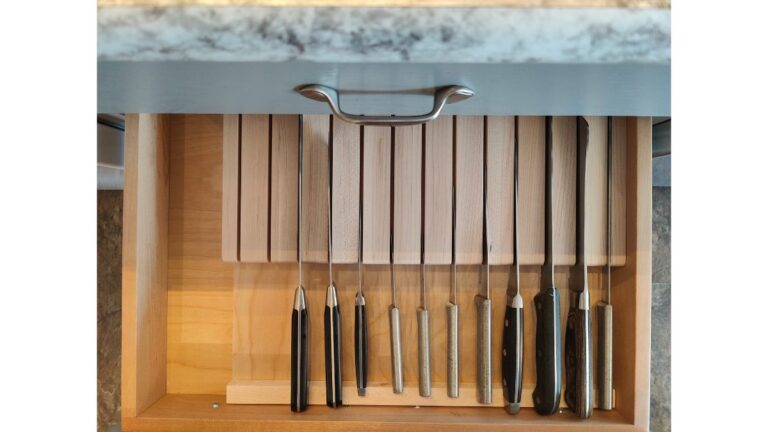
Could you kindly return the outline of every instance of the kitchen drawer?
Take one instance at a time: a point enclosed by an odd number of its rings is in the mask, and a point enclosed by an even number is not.
[[[122,423],[124,430],[359,430],[365,428],[406,431],[432,427],[447,430],[527,430],[544,431],[591,430],[633,431],[648,430],[649,406],[651,263],[651,124],[649,117],[628,117],[615,120],[614,143],[620,142],[613,182],[615,188],[613,232],[612,302],[614,310],[614,411],[595,410],[590,420],[580,420],[561,403],[561,412],[543,418],[530,407],[530,385],[534,376],[532,298],[538,287],[543,245],[541,158],[543,118],[519,117],[521,164],[521,275],[526,308],[524,407],[517,416],[509,416],[501,407],[474,404],[473,325],[461,330],[462,394],[458,402],[444,397],[445,361],[444,315],[439,312],[448,296],[448,270],[443,239],[437,232],[429,269],[429,304],[433,311],[433,397],[427,400],[408,393],[398,401],[390,390],[386,305],[390,303],[387,245],[374,233],[364,233],[364,241],[365,287],[369,310],[370,399],[355,395],[351,344],[353,300],[356,284],[357,224],[336,223],[336,214],[344,215],[345,204],[333,200],[334,270],[342,306],[344,400],[349,406],[334,410],[323,405],[322,311],[327,275],[327,204],[323,180],[327,178],[327,164],[320,157],[324,138],[333,141],[334,153],[348,151],[348,161],[355,161],[360,129],[337,133],[338,121],[326,115],[303,116],[304,128],[298,129],[299,116],[129,114],[126,119],[123,261]],[[291,413],[286,396],[290,342],[290,311],[296,280],[296,217],[295,198],[295,180],[291,156],[289,145],[304,133],[305,153],[305,283],[312,322],[310,408],[302,414]],[[418,297],[418,257],[411,235],[402,234],[402,249],[396,246],[405,351],[406,389],[413,389],[415,382],[415,310]],[[498,236],[499,247],[491,254],[495,336],[499,340],[504,294],[512,259],[502,235],[509,228],[503,187],[489,213],[490,237]],[[483,136],[503,160],[505,139],[493,134],[515,117],[447,117],[399,138],[419,141],[450,127],[449,139],[462,139],[461,130],[475,130],[465,136],[477,146],[477,135]],[[464,323],[475,323],[470,301],[478,285],[478,239],[469,228],[462,235],[459,299]],[[572,205],[568,192],[558,195],[557,281],[565,294],[574,247],[570,233]],[[598,302],[604,294],[605,236],[591,231],[588,243],[592,302]],[[605,169],[598,157],[589,196],[598,199],[604,191]],[[477,171],[464,169],[470,181],[461,194],[469,202],[477,199]],[[587,211],[598,228],[606,205],[603,199]],[[489,174],[502,183],[510,178],[501,165],[489,162]],[[356,209],[355,192],[342,178],[334,189],[346,194]],[[466,206],[466,226],[478,227],[477,207]],[[408,170],[418,153],[395,155]],[[590,130],[603,131],[605,118],[590,117]],[[398,142],[398,134],[384,128],[381,143]],[[437,138],[432,158],[451,147]],[[414,214],[396,211],[395,221],[411,221]],[[567,191],[574,183],[561,177],[558,190]],[[343,175],[354,179],[357,167],[351,162]],[[395,184],[395,190],[407,190],[412,183],[405,179]],[[375,230],[390,220],[387,216],[370,225]],[[498,359],[494,358],[494,383],[499,383]],[[502,398],[497,386],[493,404],[500,405]],[[567,311],[568,296],[564,294],[560,309]],[[569,158],[562,152],[558,159],[565,167]],[[471,150],[464,150],[467,159],[478,156]],[[438,211],[430,217],[436,220],[444,216]],[[336,142],[344,136],[346,148]]]

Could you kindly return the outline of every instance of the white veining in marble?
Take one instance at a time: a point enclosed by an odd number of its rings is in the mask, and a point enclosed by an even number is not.
[[[278,62],[291,60],[322,62],[504,63],[670,63],[670,11],[655,9],[577,9],[461,8],[280,8],[258,7],[101,7],[98,12],[98,57],[100,61],[120,60],[139,61],[229,61]]]

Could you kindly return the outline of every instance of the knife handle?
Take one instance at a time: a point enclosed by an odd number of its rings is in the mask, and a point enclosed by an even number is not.
[[[533,401],[536,412],[541,415],[551,415],[558,411],[561,398],[562,380],[561,322],[560,317],[560,295],[557,288],[552,287],[538,293],[534,298],[536,314],[536,384],[533,394]]]
[[[612,393],[612,306],[604,302],[599,302],[596,310],[597,318],[597,335],[598,339],[597,344],[598,348],[597,361],[597,408],[604,410],[610,410],[613,408]]]
[[[524,327],[523,320],[524,312],[522,307],[515,307],[507,304],[505,314],[502,347],[502,382],[504,386],[504,392],[508,414],[517,414],[520,409],[522,390],[523,366],[523,333]]]
[[[342,405],[341,364],[341,351],[340,346],[341,340],[340,315],[339,306],[337,305],[332,307],[326,306],[324,313],[325,343],[325,361],[326,383],[326,402],[329,407],[338,407]]]
[[[490,299],[484,296],[476,295],[475,300],[477,315],[477,399],[480,404],[488,404],[492,403],[492,357],[491,353],[492,347],[492,303]]]
[[[365,304],[356,304],[355,309],[355,357],[356,379],[358,395],[365,396],[367,385],[367,328],[366,309]]]
[[[565,345],[565,373],[566,377],[565,399],[567,404],[580,418],[585,419],[592,415],[593,401],[592,352],[591,327],[590,309],[579,309],[575,305],[579,304],[579,296],[584,293],[572,293],[575,298],[569,309]]]
[[[401,336],[400,327],[400,312],[398,308],[391,304],[389,311],[390,323],[391,355],[392,361],[392,379],[393,391],[395,394],[399,394],[403,392],[403,377],[402,354]]]
[[[448,332],[447,339],[447,393],[450,398],[459,398],[459,337],[458,333],[459,323],[459,308],[457,304],[450,302],[446,304],[447,318],[447,328]]]
[[[429,329],[429,311],[423,308],[417,308],[418,335],[418,355],[419,377],[419,392],[420,396],[425,397],[431,396],[431,381],[430,358]]]
[[[291,410],[295,412],[300,412],[306,410],[308,403],[308,317],[306,309],[297,310],[295,308],[292,312],[291,359]]]

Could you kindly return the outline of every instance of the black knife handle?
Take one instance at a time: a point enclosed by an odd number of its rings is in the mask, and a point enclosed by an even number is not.
[[[341,379],[341,353],[340,344],[341,342],[340,313],[338,305],[333,307],[326,306],[324,313],[325,353],[326,393],[326,401],[328,406],[334,408],[342,405]]]
[[[522,393],[523,363],[523,308],[518,307],[514,307],[507,305],[505,315],[502,346],[502,377],[504,388],[504,394],[507,405],[507,411],[511,414],[515,414],[519,412]]]
[[[536,412],[541,415],[551,415],[558,411],[561,398],[562,380],[561,322],[560,317],[560,295],[557,288],[552,287],[538,293],[534,298],[536,314],[536,385],[533,392],[533,401]]]
[[[367,372],[368,368],[367,359],[367,328],[366,309],[365,305],[355,305],[355,357],[356,379],[358,394],[364,397],[367,386]]]
[[[590,309],[578,309],[573,305],[579,302],[571,302],[568,315],[565,345],[565,372],[566,378],[565,399],[568,406],[581,418],[588,418],[592,415],[593,399],[592,356],[591,323]]]
[[[308,403],[308,315],[306,309],[298,310],[294,309],[292,312],[291,361],[291,410],[295,412],[300,412],[306,410]]]

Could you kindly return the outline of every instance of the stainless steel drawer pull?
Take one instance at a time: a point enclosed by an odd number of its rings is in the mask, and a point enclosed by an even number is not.
[[[474,91],[466,87],[458,85],[452,85],[437,88],[434,94],[434,101],[432,110],[425,114],[409,116],[394,116],[378,115],[372,116],[348,114],[341,110],[339,102],[339,95],[336,89],[317,84],[311,84],[299,88],[298,92],[305,97],[315,100],[328,103],[334,115],[345,121],[356,124],[372,126],[405,126],[425,123],[438,117],[445,104],[455,103],[468,98],[474,95]]]

